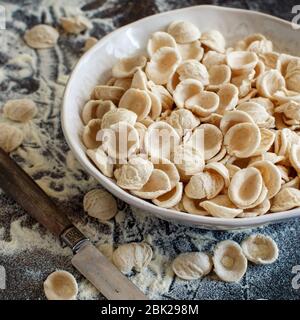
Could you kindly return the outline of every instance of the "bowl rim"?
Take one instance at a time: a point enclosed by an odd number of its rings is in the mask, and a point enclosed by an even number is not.
[[[148,16],[125,25],[111,32],[100,39],[91,49],[84,53],[74,65],[65,87],[63,98],[61,114],[61,123],[63,132],[68,145],[75,157],[87,172],[97,180],[104,188],[108,190],[118,198],[131,205],[141,209],[146,210],[150,213],[154,213],[161,218],[167,220],[175,220],[183,224],[187,224],[200,227],[203,226],[237,228],[249,228],[254,227],[298,217],[300,216],[300,208],[253,217],[230,219],[207,216],[196,215],[165,208],[159,207],[143,199],[137,197],[124,190],[117,185],[109,178],[105,176],[93,165],[91,161],[87,160],[79,154],[76,149],[80,147],[73,138],[68,134],[67,105],[68,98],[71,93],[71,85],[75,76],[76,71],[84,64],[88,57],[94,54],[98,46],[102,46],[114,34],[120,33],[134,25],[149,21],[154,17],[160,16],[161,17],[182,11],[187,11],[193,9],[210,9],[218,11],[240,13],[265,17],[271,19],[292,27],[293,23],[268,14],[244,9],[228,7],[222,7],[211,5],[196,5],[155,14]]]

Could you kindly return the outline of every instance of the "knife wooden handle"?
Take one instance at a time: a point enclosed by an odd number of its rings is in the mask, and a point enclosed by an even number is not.
[[[31,215],[35,219],[50,231],[57,236],[59,236],[67,229],[72,227],[72,224],[65,214],[61,211],[49,197],[34,181],[23,169],[14,162],[4,150],[0,148],[0,187]]]

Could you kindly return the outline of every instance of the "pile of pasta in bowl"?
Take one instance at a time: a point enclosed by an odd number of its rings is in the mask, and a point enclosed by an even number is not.
[[[166,30],[153,33],[147,42],[147,55],[130,56],[119,60],[111,69],[112,77],[104,84],[98,85],[93,89],[90,98],[83,107],[81,116],[84,124],[82,139],[88,156],[97,168],[106,176],[114,179],[117,185],[132,194],[160,206],[192,214],[228,218],[240,218],[257,216],[272,212],[286,211],[300,206],[299,176],[300,166],[300,58],[275,51],[272,42],[261,34],[252,34],[228,47],[222,34],[216,30],[202,32],[192,23],[185,21],[173,21]]]

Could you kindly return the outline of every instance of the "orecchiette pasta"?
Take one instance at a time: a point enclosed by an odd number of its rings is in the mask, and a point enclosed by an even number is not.
[[[48,300],[75,300],[78,292],[78,286],[76,280],[72,274],[66,271],[62,270],[57,270],[48,276],[44,283],[44,291],[46,296]]]
[[[88,214],[90,216],[98,219],[104,221],[108,220],[114,217],[118,210],[116,201],[112,195],[105,190],[101,189],[94,189],[85,194],[83,202],[84,209]]]
[[[115,265],[122,273],[127,274],[134,270],[140,272],[149,265],[153,255],[152,248],[146,243],[130,243],[124,244],[119,246],[113,253],[112,260]]]
[[[248,260],[256,264],[270,264],[276,261],[278,257],[278,249],[277,245],[273,239],[267,236],[260,234],[254,234],[244,240],[241,244],[241,246],[245,255]]]
[[[206,275],[211,271],[212,267],[212,262],[210,256],[205,253],[199,252],[191,252],[189,253],[183,253],[176,257],[172,264],[172,268],[175,274],[180,278],[186,280],[195,280],[200,278]]]
[[[0,146],[4,151],[8,152],[8,153],[13,151],[19,147],[22,143],[24,138],[22,131],[18,128],[8,124],[4,123],[0,123]]]
[[[3,108],[3,112],[5,116],[11,120],[21,122],[26,122],[30,120],[35,116],[37,112],[37,108],[35,102],[29,99],[16,99],[14,100],[10,100],[6,102]]]
[[[300,206],[299,186],[300,162],[300,58],[274,51],[273,42],[261,34],[251,34],[227,48],[225,39],[219,30],[201,30],[189,21],[174,21],[164,30],[159,30],[151,34],[146,47],[147,56],[139,55],[122,58],[116,62],[107,81],[95,87],[80,113],[84,126],[81,132],[87,155],[99,170],[106,176],[114,179],[117,185],[136,196],[149,201],[158,206],[198,215],[207,215],[224,219],[254,217],[268,213],[288,210]],[[228,281],[235,281],[241,277],[245,268],[244,258],[237,247],[231,244],[228,249],[232,256],[225,264],[220,266],[219,273]],[[0,124],[0,145],[10,152],[22,143],[22,131],[7,124]],[[7,104],[3,110],[8,119],[18,121],[27,121],[18,107],[12,107]],[[237,265],[228,268],[232,257],[237,256]],[[33,108],[29,111],[31,119],[37,110]]]
[[[214,266],[214,270],[220,279],[226,282],[238,282],[243,277],[246,272],[247,268],[247,260],[243,253],[242,248],[235,242],[230,240],[226,240],[219,243],[216,247],[214,251],[213,260]]]

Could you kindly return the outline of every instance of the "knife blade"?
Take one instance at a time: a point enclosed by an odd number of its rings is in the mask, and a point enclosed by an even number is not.
[[[4,150],[0,148],[0,188],[20,205],[36,220],[51,232],[62,240],[62,242],[71,248],[74,254],[72,261],[73,266],[86,278],[109,300],[147,300],[148,298],[125,276],[90,242],[88,238],[79,231],[72,223],[65,214],[34,181],[18,164],[14,162]]]

